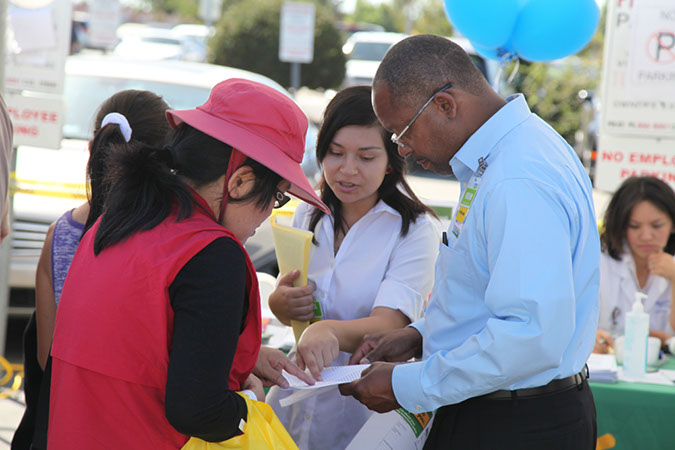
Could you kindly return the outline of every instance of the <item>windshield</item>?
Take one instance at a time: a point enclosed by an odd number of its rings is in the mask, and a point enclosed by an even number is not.
[[[189,109],[204,103],[209,97],[210,89],[162,82],[86,76],[77,76],[67,75],[65,80],[64,95],[66,110],[63,132],[64,138],[88,140],[92,139],[95,116],[99,107],[107,98],[120,91],[128,89],[147,90],[162,96],[172,109]]]
[[[144,37],[140,39],[143,42],[151,43],[164,44],[180,46],[181,45],[181,41],[177,39],[168,38],[156,37]]]
[[[347,55],[349,59],[356,60],[381,61],[389,49],[394,44],[388,43],[362,42],[358,42],[354,44],[352,52]]]

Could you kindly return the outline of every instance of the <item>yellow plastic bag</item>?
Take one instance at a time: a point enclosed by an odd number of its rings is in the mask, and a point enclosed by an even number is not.
[[[245,399],[248,410],[248,419],[243,428],[243,434],[219,443],[212,443],[193,437],[183,446],[181,450],[210,450],[233,449],[292,449],[297,450],[298,448],[270,406],[262,402],[250,399],[246,394],[238,393]]]

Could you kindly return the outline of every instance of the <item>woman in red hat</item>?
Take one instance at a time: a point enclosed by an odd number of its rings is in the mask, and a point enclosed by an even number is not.
[[[82,238],[64,286],[57,315],[52,351],[53,365],[48,445],[50,449],[180,449],[192,435],[216,443],[241,434],[247,420],[247,402],[235,391],[250,390],[249,394],[261,400],[265,397],[259,375],[269,382],[277,382],[282,368],[304,377],[284,356],[261,349],[261,324],[258,286],[254,268],[243,245],[275,207],[285,204],[287,191],[323,210],[328,210],[315,194],[300,168],[307,124],[305,115],[289,98],[271,88],[248,80],[230,79],[215,86],[207,103],[190,111],[167,111],[169,122],[176,130],[170,144],[163,148],[120,146],[112,152],[113,181],[103,215]]]

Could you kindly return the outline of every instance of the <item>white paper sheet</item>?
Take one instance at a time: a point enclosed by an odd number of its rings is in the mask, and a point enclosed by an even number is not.
[[[675,370],[665,369],[661,369],[659,372],[666,378],[670,380],[674,383],[675,383]]]
[[[674,384],[673,380],[669,376],[669,374],[663,373],[666,371],[660,370],[653,372],[648,372],[642,377],[637,379],[626,376],[623,372],[623,368],[619,368],[619,374],[618,379],[624,381],[641,383],[652,384],[657,384],[662,385],[673,386]]]
[[[295,390],[287,397],[280,399],[279,402],[280,406],[285,407],[289,406],[298,402],[315,396],[327,391],[338,388],[335,384],[334,386],[326,386],[322,388],[312,389],[299,389]]]
[[[359,379],[364,369],[370,366],[367,364],[361,364],[363,365],[342,366],[328,367],[321,372],[322,381],[318,381],[313,385],[309,385],[298,378],[284,371],[282,372],[284,376],[289,383],[289,389],[314,389],[346,383]]]

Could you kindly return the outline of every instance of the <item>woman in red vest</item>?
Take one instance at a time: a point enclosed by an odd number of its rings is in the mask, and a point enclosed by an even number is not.
[[[170,144],[162,149],[121,147],[112,152],[113,181],[103,215],[81,240],[64,286],[57,315],[52,351],[53,364],[48,443],[50,449],[180,449],[192,435],[216,443],[240,434],[247,417],[246,403],[235,391],[248,390],[261,401],[264,394],[259,376],[274,382],[282,368],[296,373],[300,371],[276,353],[261,352],[261,325],[259,295],[255,271],[243,245],[272,210],[288,201],[286,191],[326,211],[300,169],[308,120],[293,101],[272,88],[248,80],[230,79],[215,86],[207,103],[193,110],[167,111],[168,120],[176,130]]]

